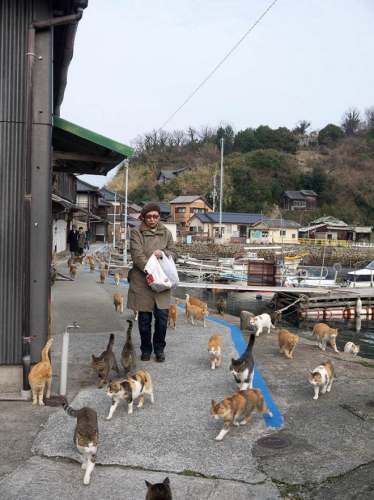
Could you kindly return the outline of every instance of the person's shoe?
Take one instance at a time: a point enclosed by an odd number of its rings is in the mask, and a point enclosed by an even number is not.
[[[151,355],[146,353],[143,353],[141,356],[141,360],[144,361],[150,361],[151,357]]]
[[[159,353],[155,353],[156,357],[156,361],[159,362],[164,362],[165,360],[165,354],[161,352]]]

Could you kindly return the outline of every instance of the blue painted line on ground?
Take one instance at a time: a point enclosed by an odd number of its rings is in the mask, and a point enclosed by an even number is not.
[[[256,366],[255,365],[253,385],[254,387],[260,389],[267,405],[274,417],[270,417],[264,414],[264,418],[266,425],[276,428],[281,427],[284,423],[284,421],[280,411],[274,401],[268,388]],[[231,329],[231,336],[240,357],[243,354],[247,346],[244,340],[241,330],[237,327],[215,318],[209,316],[206,318],[223,325]]]

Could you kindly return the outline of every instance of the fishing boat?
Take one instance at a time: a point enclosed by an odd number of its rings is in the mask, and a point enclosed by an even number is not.
[[[364,268],[353,271],[351,271],[343,278],[341,286],[349,288],[365,288],[374,286],[374,260]]]

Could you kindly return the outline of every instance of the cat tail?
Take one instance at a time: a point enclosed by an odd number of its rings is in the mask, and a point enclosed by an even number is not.
[[[255,342],[255,335],[256,334],[252,333],[249,340],[246,350],[246,352],[251,352],[254,344]]]
[[[53,341],[53,339],[50,339],[46,344],[42,352],[42,362],[48,362],[49,364],[49,359],[48,355],[51,345]]]
[[[62,405],[64,409],[69,415],[73,417],[77,417],[78,415],[79,410],[76,410],[71,407],[66,403],[62,403]]]
[[[113,347],[115,338],[114,334],[110,334],[110,338],[107,346],[107,350],[113,350]]]
[[[131,339],[132,330],[133,326],[133,322],[131,320],[127,320],[128,324],[129,324],[127,332],[127,341],[130,341]]]

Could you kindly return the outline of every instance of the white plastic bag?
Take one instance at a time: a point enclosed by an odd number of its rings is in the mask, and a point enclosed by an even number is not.
[[[170,280],[172,285],[171,288],[175,288],[178,287],[180,282],[176,266],[175,265],[173,258],[171,256],[167,257],[166,256],[164,252],[163,253],[163,258],[158,260],[163,270],[166,275]]]
[[[144,270],[148,273],[147,278],[147,282],[152,289],[157,292],[160,292],[171,288],[172,285],[170,279],[166,275],[163,270],[158,260],[154,254],[152,254],[147,263]]]

